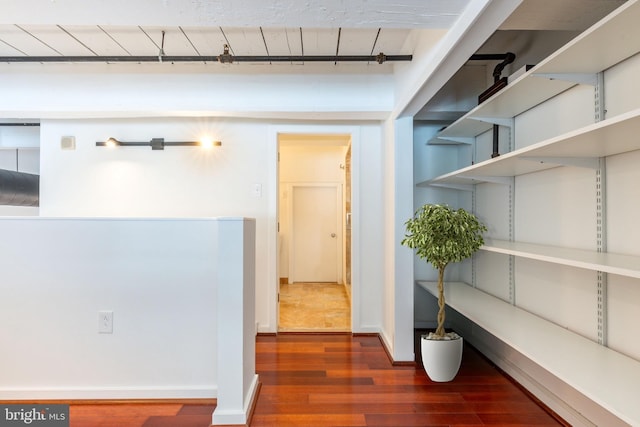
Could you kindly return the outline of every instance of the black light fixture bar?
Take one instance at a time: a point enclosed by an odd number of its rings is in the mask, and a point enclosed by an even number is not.
[[[144,142],[134,141],[120,141],[112,137],[104,141],[97,141],[95,146],[108,147],[118,147],[122,146],[126,147],[135,146],[141,146],[150,147],[154,150],[164,150],[164,146],[207,146],[199,141],[165,141],[164,138],[153,138],[149,141]],[[220,146],[222,145],[221,141],[213,141],[210,146]]]

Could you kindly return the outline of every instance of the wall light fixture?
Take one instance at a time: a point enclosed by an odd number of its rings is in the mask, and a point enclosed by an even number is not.
[[[96,142],[96,146],[112,147],[129,146],[148,146],[152,148],[152,150],[164,150],[164,146],[197,146],[207,148],[218,147],[222,145],[221,141],[213,141],[209,140],[203,141],[165,141],[164,138],[153,138],[147,142],[120,141],[115,138],[111,137],[104,141],[100,141]]]

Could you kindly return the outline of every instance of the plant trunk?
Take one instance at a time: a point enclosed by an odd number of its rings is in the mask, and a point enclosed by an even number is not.
[[[439,337],[444,337],[445,333],[444,325],[445,323],[445,309],[444,286],[444,276],[445,266],[439,268],[438,283],[438,303],[439,309],[437,317],[437,323],[438,325],[436,330],[435,335]]]

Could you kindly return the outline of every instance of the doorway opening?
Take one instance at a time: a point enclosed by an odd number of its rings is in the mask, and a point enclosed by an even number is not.
[[[278,184],[279,188],[278,209],[278,249],[277,253],[279,277],[278,302],[278,331],[323,332],[347,332],[351,331],[351,162],[351,136],[343,134],[278,134]]]

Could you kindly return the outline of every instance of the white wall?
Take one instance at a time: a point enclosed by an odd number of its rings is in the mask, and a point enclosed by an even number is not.
[[[0,232],[4,243],[0,247],[0,294],[0,342],[4,343],[0,357],[0,399],[187,398],[211,398],[217,395],[216,354],[218,337],[216,316],[217,230],[216,220],[200,220],[84,219],[0,219]],[[98,313],[102,310],[113,311],[113,334],[98,334]]]
[[[275,126],[262,121],[229,119],[200,118],[142,119],[59,120],[44,120],[42,125],[41,174],[41,215],[57,217],[190,217],[235,216],[256,218],[256,319],[262,332],[275,332],[277,326],[276,313],[277,278],[275,262],[277,239],[275,234],[277,187],[271,181],[275,171],[277,138],[272,129],[288,130],[287,125]],[[381,185],[381,137],[378,124],[360,126],[296,125],[294,132],[367,134],[358,151],[363,163],[353,177],[354,193],[362,193],[362,216],[369,225],[382,229],[383,217],[379,189]],[[168,147],[163,151],[153,151],[147,147],[123,147],[116,149],[95,146],[95,141],[103,141],[110,136],[126,141],[149,140],[153,137],[164,137],[167,141],[199,138],[203,133],[222,141],[223,146],[207,152],[197,147]],[[354,313],[362,309],[364,331],[380,331],[380,306],[377,294],[382,275],[372,275],[363,267],[368,289],[355,304]],[[380,259],[383,248],[377,235],[368,233],[366,229],[361,235],[362,259]],[[76,136],[76,151],[60,150],[60,136]],[[262,195],[258,197],[254,191],[256,183],[262,186]],[[360,323],[354,321],[354,331],[360,330]],[[354,205],[353,219],[357,218]]]
[[[385,137],[380,125],[374,124],[360,127],[359,131],[352,140],[352,283],[353,332],[380,333],[383,329],[383,314],[391,303],[386,297],[385,284],[385,236],[384,232],[386,221],[385,202],[383,190],[385,183],[383,164],[385,160],[384,151]]]
[[[299,70],[268,74],[255,74],[232,67],[212,72],[205,64],[154,64],[83,64],[61,65],[49,64],[43,69],[40,64],[22,64],[0,65],[3,77],[0,86],[3,96],[0,100],[0,117],[71,118],[102,117],[150,117],[201,116],[269,118],[350,119],[382,119],[392,110],[394,97],[392,75],[375,73],[359,74],[316,74]]]
[[[256,218],[257,300],[265,303],[257,305],[256,317],[259,323],[268,324],[268,315],[267,234],[268,209],[266,124],[256,122],[234,121],[222,119],[177,119],[82,120],[46,120],[42,122],[41,175],[41,217],[196,217],[239,216]],[[168,147],[163,151],[153,151],[147,147],[131,147],[116,149],[95,146],[95,141],[103,141],[112,136],[124,141],[147,141],[154,137],[163,137],[168,141],[199,139],[204,134],[222,140],[223,146],[210,151],[194,147]],[[76,137],[76,151],[60,150],[60,136],[71,135]],[[254,184],[261,184],[264,190],[260,198],[254,194]]]
[[[405,232],[404,224],[413,214],[413,117],[407,117],[395,120],[388,120],[385,124],[385,167],[385,200],[386,206],[385,237],[386,267],[385,278],[385,314],[383,336],[395,361],[414,361],[414,340],[413,336],[414,320],[414,289],[413,252],[400,244]]]
[[[256,197],[253,192],[254,183],[265,183],[266,173],[263,161],[266,156],[265,124],[237,122],[221,119],[179,119],[60,120],[46,120],[42,122],[41,139],[41,216],[126,216],[141,217],[233,216],[243,212],[247,216],[263,217],[266,209],[265,197]],[[164,137],[166,141],[198,140],[205,135],[222,141],[222,147],[206,150],[196,147],[168,147],[162,151],[153,151],[148,147],[123,147],[116,149],[95,146],[96,141],[104,141],[111,136],[123,141],[147,141],[155,137]],[[72,134],[76,139],[76,150],[70,151],[60,149],[60,137]]]

